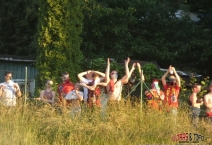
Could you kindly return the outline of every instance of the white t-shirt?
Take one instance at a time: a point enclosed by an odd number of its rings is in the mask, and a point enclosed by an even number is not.
[[[2,92],[2,96],[0,97],[0,101],[3,105],[8,106],[15,106],[16,104],[16,97],[15,93],[16,89],[14,87],[15,82],[14,84],[14,82],[10,80],[8,83],[6,82],[1,83],[0,86],[3,86]]]
[[[84,101],[87,101],[88,95],[88,88],[84,87],[83,88],[84,94],[83,95]],[[92,82],[94,80],[90,80],[88,79],[84,78],[80,81],[86,84],[88,84]],[[100,78],[97,78],[94,83],[99,83],[101,81]]]
[[[76,99],[78,98],[76,94],[76,90],[74,90],[70,92],[66,95],[65,99],[67,100]],[[82,91],[78,91],[78,93],[82,96],[83,96],[83,92]]]

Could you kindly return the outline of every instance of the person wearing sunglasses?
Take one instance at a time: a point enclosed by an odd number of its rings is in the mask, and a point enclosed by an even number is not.
[[[16,97],[21,97],[21,93],[20,88],[18,84],[13,82],[11,79],[12,77],[12,72],[5,72],[5,82],[1,83],[0,86],[0,101],[2,105],[7,106],[16,106]]]

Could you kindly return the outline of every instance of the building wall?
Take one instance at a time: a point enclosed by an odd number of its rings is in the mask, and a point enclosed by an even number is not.
[[[37,69],[36,71],[35,64],[32,62],[22,62],[8,61],[4,61],[0,60],[0,82],[4,81],[4,73],[7,71],[11,71],[13,74],[13,78],[11,79],[25,79],[25,69],[27,66],[27,79],[35,79],[36,73],[37,75]]]

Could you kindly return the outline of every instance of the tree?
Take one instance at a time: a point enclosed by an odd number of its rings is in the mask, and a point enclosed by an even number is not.
[[[37,1],[35,0],[11,0],[9,1],[5,0],[1,0],[0,3],[0,54],[17,55],[31,56],[35,55],[36,51],[36,50],[33,46],[33,36],[36,32],[37,18]]]
[[[84,5],[84,11],[85,19],[84,19],[83,42],[81,48],[86,58],[99,57],[97,56],[107,57],[109,56],[119,61],[128,56],[135,59],[150,61],[155,60],[163,67],[167,67],[171,64],[177,67],[177,69],[195,69],[201,73],[206,72],[209,74],[208,66],[202,65],[208,63],[212,53],[211,29],[202,24],[198,24],[190,20],[189,13],[189,4],[182,0],[178,0],[174,2],[171,0],[151,0],[147,1],[141,0],[130,0],[132,1],[124,0],[87,0]],[[177,18],[175,14],[177,10],[182,10],[186,13],[181,19]],[[197,69],[201,68],[201,70]]]
[[[61,81],[60,77],[62,72],[66,71],[70,73],[71,78],[72,82],[76,80],[76,75],[80,70],[80,63],[82,59],[82,54],[80,50],[80,45],[82,40],[80,36],[82,29],[82,23],[83,17],[82,13],[81,4],[79,0],[55,0],[53,1],[49,0],[45,1],[41,0],[39,2],[38,25],[38,39],[37,60],[36,64],[38,71],[37,80],[37,85],[39,88],[42,83],[43,85],[45,81],[50,78],[57,82]]]

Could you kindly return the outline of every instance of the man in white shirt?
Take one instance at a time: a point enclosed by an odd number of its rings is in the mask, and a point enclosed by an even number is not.
[[[5,75],[5,82],[1,83],[0,86],[0,103],[5,106],[15,106],[16,104],[16,97],[20,97],[21,95],[21,93],[19,85],[16,83],[15,83],[11,80],[12,76],[12,72],[6,72]]]

